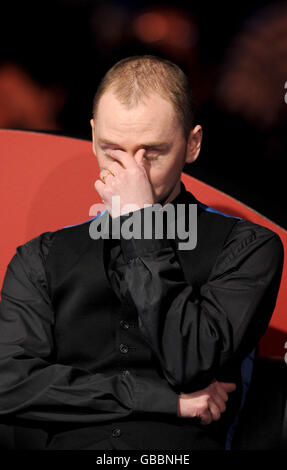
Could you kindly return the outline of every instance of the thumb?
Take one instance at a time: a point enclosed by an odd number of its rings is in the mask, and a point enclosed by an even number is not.
[[[144,167],[144,163],[143,161],[144,157],[145,149],[140,149],[135,156],[135,160],[138,165],[142,167]]]

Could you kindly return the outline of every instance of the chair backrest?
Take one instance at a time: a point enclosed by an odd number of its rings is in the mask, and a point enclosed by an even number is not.
[[[66,226],[84,222],[94,215],[92,209],[94,204],[102,202],[94,187],[94,183],[99,174],[99,168],[90,141],[35,132],[7,130],[0,130],[0,192],[2,229],[1,230],[1,246],[0,285],[1,287],[7,266],[17,247],[32,238],[45,231],[53,231]],[[287,231],[243,203],[183,172],[182,179],[187,189],[193,193],[198,200],[222,212],[241,217],[265,226],[278,233],[285,247],[287,246]],[[284,357],[287,328],[287,317],[286,313],[287,297],[286,283],[287,273],[287,263],[285,259],[282,279],[275,309],[268,329],[259,345],[258,354],[263,356]]]

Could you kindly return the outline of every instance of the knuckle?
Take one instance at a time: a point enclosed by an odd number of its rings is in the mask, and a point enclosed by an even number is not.
[[[220,413],[222,413],[226,411],[226,406],[225,405],[221,403],[219,407]]]
[[[113,173],[118,175],[119,173],[120,175],[119,166],[119,165],[115,163],[113,163],[110,168],[112,169],[110,170],[114,172]]]
[[[207,404],[205,403],[201,403],[198,407],[198,409],[197,407],[199,413],[202,414],[206,412],[208,408]]]
[[[212,421],[213,420],[209,417],[207,417],[203,419],[202,422],[203,425],[207,425],[211,423]]]
[[[101,190],[101,183],[100,185],[101,181],[100,180],[96,180],[95,184],[94,182],[94,188],[95,186],[96,190],[99,190],[97,191]]]
[[[217,421],[219,420],[221,415],[220,414],[216,414],[215,416],[214,414],[214,420]]]
[[[208,403],[206,399],[202,399],[204,400],[201,400],[199,407],[200,411],[201,409],[202,411],[207,409],[208,407]]]

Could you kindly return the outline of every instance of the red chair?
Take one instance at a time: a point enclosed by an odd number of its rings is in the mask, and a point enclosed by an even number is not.
[[[78,224],[93,216],[92,205],[101,201],[94,187],[94,181],[98,178],[99,169],[96,158],[92,152],[91,142],[83,140],[35,132],[7,130],[0,130],[1,167],[0,178],[0,199],[2,204],[1,215],[2,225],[1,244],[0,287],[8,264],[14,254],[17,246],[45,231],[53,231],[68,225]],[[278,233],[285,247],[287,246],[287,231],[246,205],[224,193],[186,174],[182,174],[182,179],[187,189],[193,193],[198,200],[222,212],[245,218],[265,226]],[[285,259],[284,269],[276,306],[267,331],[259,344],[258,355],[278,358],[282,359],[287,351],[284,346],[287,339],[287,317],[286,313],[287,297],[286,281],[287,277],[287,263]]]

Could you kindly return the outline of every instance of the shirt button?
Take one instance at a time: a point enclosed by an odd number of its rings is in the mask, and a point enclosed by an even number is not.
[[[129,370],[123,370],[121,373],[122,377],[125,377],[130,374]]]
[[[128,322],[124,320],[121,320],[120,323],[121,328],[126,329],[128,329],[130,326]]]
[[[118,438],[121,434],[121,430],[119,428],[115,428],[114,430],[113,428],[112,435],[114,438]]]
[[[129,349],[127,345],[123,344],[121,344],[119,348],[121,352],[125,354],[126,353],[127,353]]]

